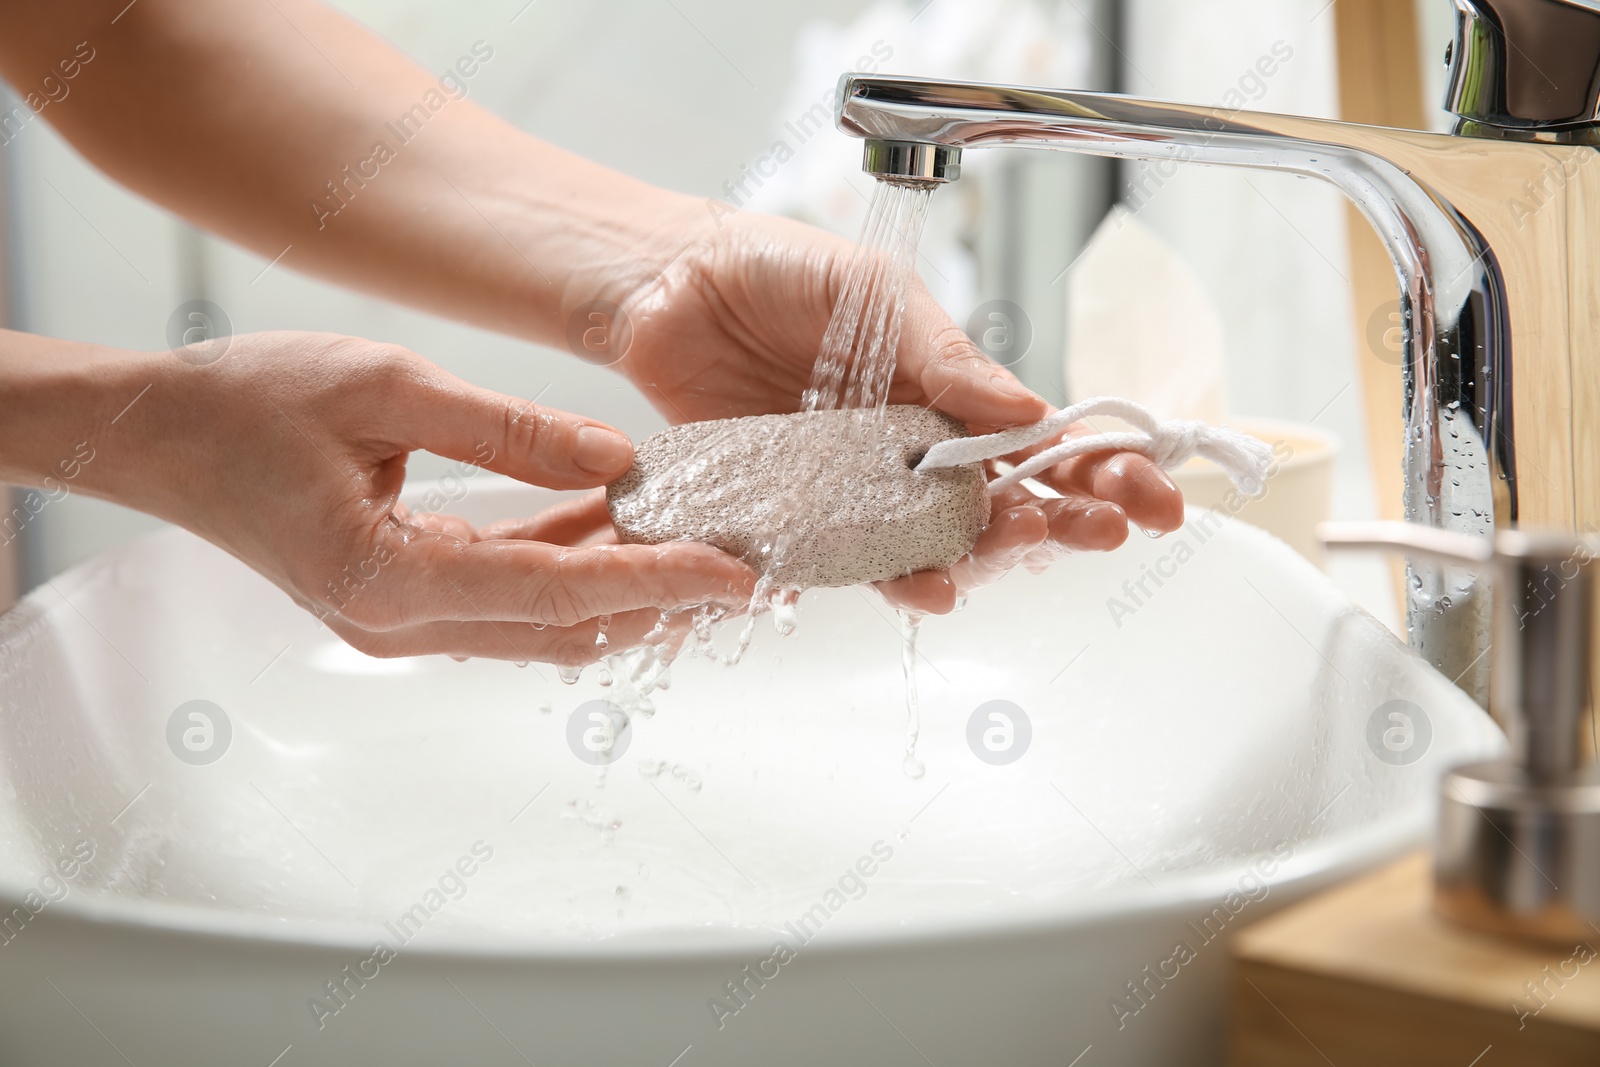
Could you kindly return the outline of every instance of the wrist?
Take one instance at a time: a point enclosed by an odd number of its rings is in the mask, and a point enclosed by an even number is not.
[[[578,244],[562,288],[557,314],[557,336],[550,342],[563,347],[572,348],[571,324],[583,320],[586,309],[597,306],[619,310],[636,319],[639,306],[674,268],[692,258],[685,253],[706,241],[714,227],[702,199],[625,178],[626,184],[612,188],[605,199],[588,204],[584,219],[576,226]]]
[[[437,157],[431,170],[452,173],[457,241],[445,257],[450,269],[444,273],[457,290],[452,315],[559,348],[569,348],[568,328],[573,316],[596,304],[625,308],[664,271],[694,237],[697,223],[711,220],[701,199],[658,187],[516,131],[487,113],[467,107],[428,149]],[[434,197],[437,180],[430,173],[416,195]],[[478,164],[467,174],[448,162],[471,157]]]
[[[133,490],[127,473],[141,465],[128,454],[139,450],[127,439],[132,417],[126,417],[155,382],[159,354],[139,353],[0,330],[0,481],[41,489],[54,495],[80,491],[112,499],[122,499],[113,489]]]

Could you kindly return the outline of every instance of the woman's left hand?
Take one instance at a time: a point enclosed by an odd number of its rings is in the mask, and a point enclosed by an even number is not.
[[[674,423],[797,410],[836,300],[844,287],[856,245],[793,220],[744,212],[703,212],[705,222],[667,230],[648,257],[667,264],[654,277],[619,299],[631,337],[615,367]],[[896,607],[928,613],[947,613],[968,589],[992,581],[1023,560],[1064,549],[1109,550],[1123,543],[1131,525],[1166,533],[1182,524],[1182,495],[1159,467],[1140,454],[1108,452],[1077,457],[1043,472],[1036,480],[1062,496],[1042,499],[1021,488],[1006,489],[995,497],[993,519],[971,554],[949,571],[920,572],[878,585]],[[979,350],[913,275],[907,290],[905,315],[889,403],[935,407],[981,432],[1031,423],[1049,413],[1049,405]],[[603,535],[609,520],[590,502],[585,536]]]

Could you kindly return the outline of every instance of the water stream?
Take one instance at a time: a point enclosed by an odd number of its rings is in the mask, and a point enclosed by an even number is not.
[[[843,434],[818,432],[807,435],[793,451],[794,493],[774,506],[773,515],[780,520],[761,544],[762,572],[732,650],[717,650],[711,628],[731,613],[721,609],[702,608],[692,614],[686,635],[678,614],[670,614],[639,648],[603,655],[600,681],[613,687],[611,695],[629,714],[651,715],[650,694],[666,684],[668,666],[678,654],[699,655],[736,665],[750,645],[759,616],[770,613],[778,633],[786,635],[796,628],[798,589],[778,587],[771,577],[792,545],[806,542],[812,529],[829,519],[831,503],[850,493],[851,472],[863,446],[879,441],[892,385],[907,293],[933,187],[877,182],[853,259],[822,341],[809,385],[800,399],[802,411],[850,410],[858,412]],[[919,730],[915,670],[915,645],[919,616],[901,612],[907,718],[906,773],[915,779],[924,772],[915,752]],[[737,434],[714,435],[683,463],[711,465],[745,446]],[[603,618],[595,646],[604,652],[608,643]],[[562,682],[577,681],[578,671],[562,669]]]
[[[917,652],[916,646],[922,615],[913,612],[899,611],[903,644],[902,653],[902,665],[905,687],[907,715],[906,747],[902,765],[903,772],[912,779],[922,778],[925,773],[925,764],[917,757],[916,749],[920,731],[920,711],[915,669]]]
[[[877,428],[886,405],[894,372],[906,293],[932,193],[932,186],[921,187],[879,182],[875,189],[853,263],[823,339],[810,385],[803,396],[803,410],[861,409],[866,413],[859,426]]]

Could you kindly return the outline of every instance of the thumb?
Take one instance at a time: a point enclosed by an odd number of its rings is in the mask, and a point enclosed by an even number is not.
[[[633,446],[625,435],[604,423],[477,387],[442,373],[418,380],[407,410],[400,413],[399,443],[408,448],[420,448],[450,459],[467,462],[526,482],[557,489],[590,488],[606,484],[627,472],[633,463]]]
[[[913,285],[907,295],[898,358],[905,374],[938,409],[968,425],[1008,427],[1034,422],[1049,413],[1048,403],[1025,387],[1009,370],[989,358],[964,333],[922,285]]]

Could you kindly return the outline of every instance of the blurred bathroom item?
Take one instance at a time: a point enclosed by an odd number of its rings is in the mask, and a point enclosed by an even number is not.
[[[1148,408],[1159,418],[1222,423],[1228,416],[1223,326],[1209,295],[1189,264],[1135,213],[1119,204],[1102,221],[1068,276],[1068,303],[1065,377],[1070,401],[1099,396],[1123,396]]]
[[[1238,495],[1226,471],[1199,456],[1170,473],[1189,506],[1212,509],[1261,528],[1279,538],[1316,565],[1326,569],[1326,555],[1315,528],[1330,517],[1335,467],[1340,445],[1336,435],[1315,425],[1257,418],[1233,418],[1228,425],[1273,445],[1277,456],[1277,471],[1269,477],[1265,494],[1249,500]]]
[[[1118,6],[1111,0],[880,0],[845,25],[819,18],[798,34],[795,77],[773,126],[773,147],[719,193],[734,207],[788,215],[854,238],[873,183],[860,172],[860,145],[831,134],[833,99],[840,72],[935,71],[948,76],[1026,84],[1067,84],[1116,91]],[[985,351],[1055,403],[1064,399],[1060,365],[1067,295],[1059,280],[1114,200],[1115,165],[1109,160],[1025,152],[981,159],[930,214],[917,266],[931,292]],[[989,333],[995,314],[1002,315],[1004,334]]]
[[[1066,376],[1071,400],[1104,395],[1127,397],[1149,408],[1161,418],[1180,418],[1227,424],[1279,447],[1279,466],[1264,495],[1247,501],[1237,493],[1225,470],[1198,456],[1170,473],[1190,505],[1218,510],[1269,531],[1321,567],[1325,558],[1314,531],[1318,523],[1330,518],[1338,437],[1320,427],[1274,420],[1228,418],[1223,324],[1203,284],[1188,263],[1134,212],[1120,205],[1107,215],[1069,275]]]

